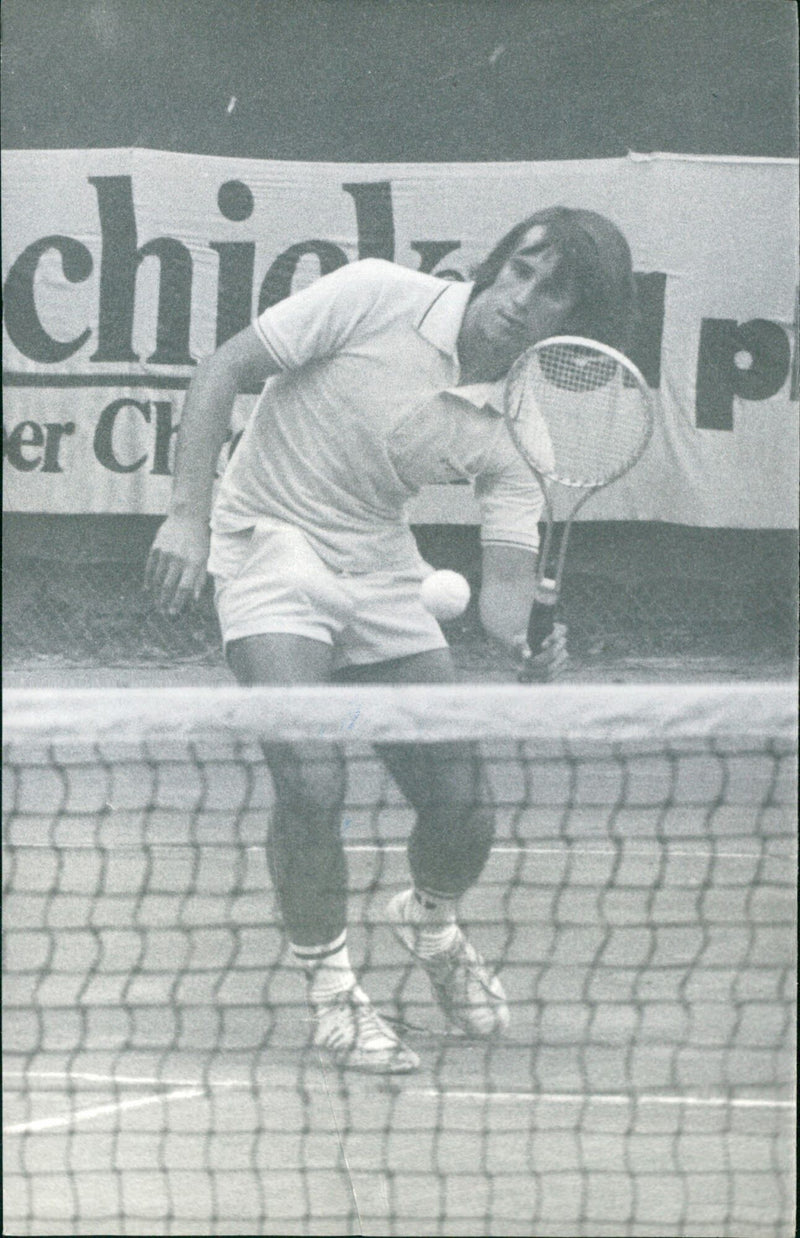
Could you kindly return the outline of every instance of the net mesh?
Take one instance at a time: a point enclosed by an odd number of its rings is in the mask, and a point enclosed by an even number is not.
[[[362,688],[7,693],[4,795],[5,972],[5,1231],[23,1234],[465,1234],[774,1236],[793,1233],[794,693],[788,684],[727,687]],[[418,1073],[394,1081],[334,1070],[313,1047],[302,983],[279,926],[264,855],[265,829],[275,800],[261,745],[311,739],[347,755],[348,791],[341,825],[350,871],[350,949],[365,989],[422,1060]],[[374,743],[479,741],[498,834],[487,868],[461,908],[471,938],[503,979],[513,1015],[510,1030],[499,1042],[475,1042],[448,1030],[418,969],[393,938],[385,919],[385,902],[407,883],[405,849],[413,815],[375,754]]]

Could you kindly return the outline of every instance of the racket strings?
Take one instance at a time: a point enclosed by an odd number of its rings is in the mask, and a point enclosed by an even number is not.
[[[592,391],[611,382],[618,374],[620,367],[614,358],[596,353],[589,349],[576,346],[565,346],[557,349],[545,350],[539,354],[539,363],[542,373],[550,384],[563,390],[575,392]]]
[[[588,349],[561,346],[539,352],[517,377],[512,398],[514,438],[534,470],[564,485],[589,488],[604,484],[624,472],[641,455],[650,433],[644,398],[637,385],[631,381],[624,366],[615,359]]]

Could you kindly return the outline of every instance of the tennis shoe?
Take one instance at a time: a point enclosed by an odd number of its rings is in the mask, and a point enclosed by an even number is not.
[[[367,995],[356,985],[323,1004],[310,1003],[315,1023],[314,1046],[327,1052],[337,1067],[376,1074],[408,1073],[418,1068],[419,1062],[417,1055],[407,1048],[388,1024],[376,1011]]]
[[[387,905],[387,916],[398,939],[426,971],[435,997],[448,1022],[471,1037],[486,1038],[502,1034],[509,1026],[510,1016],[505,994],[499,979],[490,974],[482,958],[458,927],[452,944],[445,950],[430,957],[422,956],[417,949],[419,926],[408,920],[408,907],[414,891],[406,890],[395,896]]]

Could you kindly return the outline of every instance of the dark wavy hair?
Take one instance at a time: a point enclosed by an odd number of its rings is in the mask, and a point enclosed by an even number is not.
[[[519,223],[504,236],[474,272],[473,298],[493,283],[504,264],[530,229],[538,225],[545,229],[544,242],[557,248],[560,257],[553,277],[565,287],[577,288],[577,302],[563,327],[563,333],[580,335],[604,342],[626,353],[631,349],[638,325],[637,301],[629,246],[621,232],[606,218],[594,212],[558,206],[539,211]]]

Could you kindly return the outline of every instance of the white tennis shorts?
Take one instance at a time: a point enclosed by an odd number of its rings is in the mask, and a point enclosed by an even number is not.
[[[277,633],[304,636],[336,647],[336,667],[386,661],[446,647],[447,643],[437,622],[420,602],[419,589],[425,567],[350,575],[333,569],[320,558],[301,530],[275,519],[261,517],[250,530],[212,533],[209,572],[214,576],[216,605],[224,644],[248,636]]]

